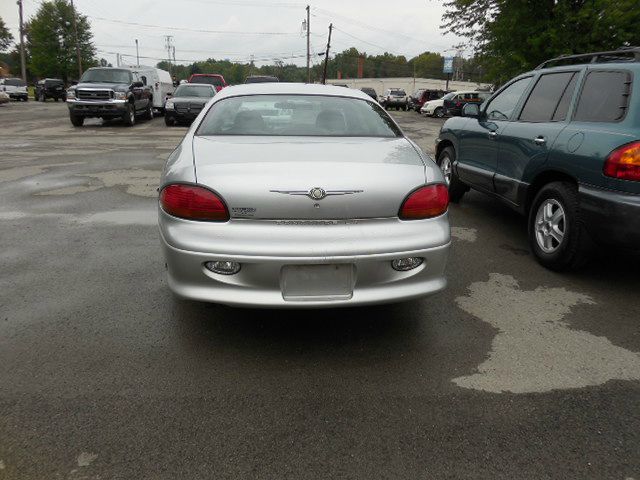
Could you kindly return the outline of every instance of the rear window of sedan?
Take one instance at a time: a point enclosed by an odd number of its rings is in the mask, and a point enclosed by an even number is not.
[[[249,95],[227,98],[213,104],[196,132],[200,135],[313,136],[346,137],[398,137],[402,135],[397,126],[378,104],[361,99],[335,96],[311,95]]]

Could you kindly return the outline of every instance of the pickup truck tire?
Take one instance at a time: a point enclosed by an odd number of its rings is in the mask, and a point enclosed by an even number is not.
[[[71,122],[74,127],[82,127],[84,123],[84,117],[75,115],[70,113],[69,117]]]
[[[175,125],[175,119],[170,116],[166,116],[166,114],[164,120],[166,126],[170,127]]]
[[[153,108],[151,99],[150,99],[146,109],[145,110],[144,118],[148,120],[152,120],[154,116],[153,113]]]
[[[449,194],[449,198],[451,202],[456,203],[460,201],[464,195],[469,189],[469,187],[459,180],[453,169],[453,164],[456,157],[455,151],[453,147],[446,147],[439,154],[436,162],[442,171],[444,176],[449,178],[448,186]],[[444,173],[446,169],[449,173]]]
[[[531,249],[539,263],[550,270],[559,271],[573,270],[580,267],[586,263],[592,244],[585,227],[580,205],[577,186],[571,183],[558,181],[550,183],[541,188],[535,197],[529,210],[528,227],[528,236]]]
[[[124,124],[128,126],[132,126],[135,124],[136,120],[136,114],[134,105],[132,103],[128,103],[127,106],[125,113],[123,115],[123,120]]]

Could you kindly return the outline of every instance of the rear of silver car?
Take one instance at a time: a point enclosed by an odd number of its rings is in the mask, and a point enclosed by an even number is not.
[[[443,186],[441,174],[433,162],[419,154],[415,146],[405,138],[374,138],[239,136],[200,136],[192,129],[168,161],[161,187],[204,185],[220,200],[220,208],[227,211],[224,221],[193,221],[160,207],[160,230],[168,271],[169,286],[178,295],[191,299],[234,305],[266,307],[331,307],[393,302],[422,296],[442,290],[447,285],[444,273],[450,242],[450,232],[446,211],[425,219],[401,219],[399,213],[409,194],[422,188]]]

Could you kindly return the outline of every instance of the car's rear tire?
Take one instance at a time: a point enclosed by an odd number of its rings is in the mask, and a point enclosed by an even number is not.
[[[451,202],[456,203],[460,201],[464,195],[469,189],[469,187],[459,180],[453,168],[453,164],[455,160],[455,150],[451,147],[446,147],[439,154],[436,162],[442,172],[449,189],[449,197]]]
[[[69,117],[71,122],[74,127],[82,127],[84,123],[84,117],[75,115],[70,113]]]
[[[556,271],[564,271],[578,268],[586,263],[592,244],[585,227],[583,216],[581,211],[577,186],[569,182],[558,181],[550,183],[541,188],[535,197],[529,210],[528,227],[528,236],[531,249],[539,263],[549,269]]]
[[[175,125],[175,120],[173,117],[166,115],[165,114],[164,121],[166,126],[170,127]]]
[[[126,111],[123,115],[123,120],[124,124],[128,126],[132,126],[135,125],[136,120],[135,109],[134,105],[132,103],[128,103],[127,106]]]
[[[433,116],[440,118],[444,117],[444,111],[442,107],[437,107],[434,111]]]

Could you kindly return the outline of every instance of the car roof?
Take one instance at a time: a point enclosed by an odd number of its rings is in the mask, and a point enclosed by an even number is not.
[[[278,83],[251,83],[227,87],[220,91],[216,96],[217,100],[229,97],[252,95],[265,95],[269,94],[280,95],[319,95],[356,98],[371,101],[370,97],[360,90],[330,85],[314,84],[292,83],[280,82]]]

